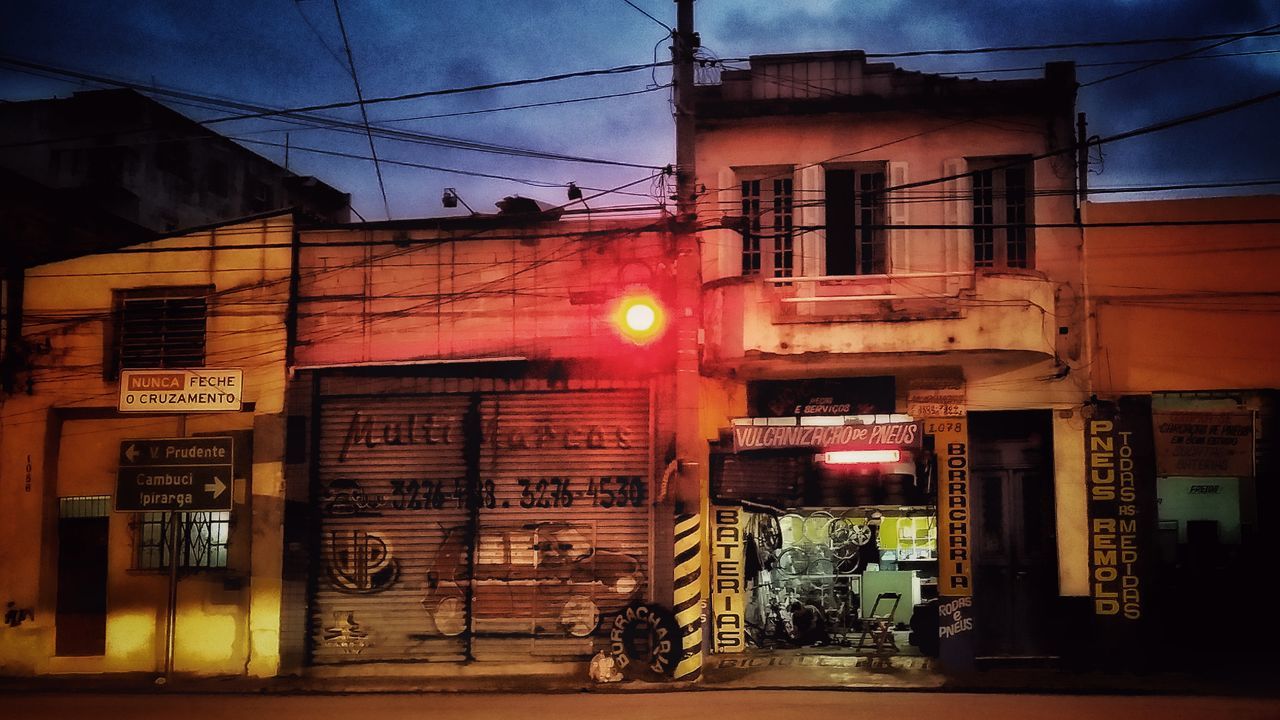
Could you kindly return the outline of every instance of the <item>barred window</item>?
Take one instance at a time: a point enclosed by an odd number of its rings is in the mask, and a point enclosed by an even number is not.
[[[978,268],[1012,269],[1033,267],[1033,250],[1031,237],[1030,166],[1005,167],[1009,161],[1004,159],[973,163],[979,168],[972,176],[973,265]],[[994,167],[982,169],[983,164]]]
[[[118,319],[116,330],[116,369],[180,368],[201,367],[205,365],[207,312],[207,288],[186,287],[120,291],[117,297]]]
[[[196,513],[178,513],[177,560],[180,568],[223,568],[227,566],[230,512],[200,512]],[[170,513],[165,512],[141,513],[136,525],[136,569],[167,569],[170,565]]]

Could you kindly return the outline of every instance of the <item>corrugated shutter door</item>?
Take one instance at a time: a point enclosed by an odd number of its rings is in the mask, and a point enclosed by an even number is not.
[[[494,506],[480,511],[474,586],[475,658],[490,660],[587,655],[608,643],[603,630],[613,614],[645,595],[648,553],[650,435],[647,394],[643,389],[496,394],[484,396],[480,407],[483,439],[479,463],[481,483],[494,485]]]
[[[469,400],[465,394],[392,398],[380,397],[324,399],[321,406],[318,505],[320,515],[319,558],[311,606],[313,662],[318,664],[378,660],[463,660],[467,582],[466,532],[468,519],[463,423]]]

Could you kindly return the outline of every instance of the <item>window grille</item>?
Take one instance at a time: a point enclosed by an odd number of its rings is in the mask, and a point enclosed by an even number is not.
[[[110,510],[110,496],[103,495],[101,496],[76,496],[59,498],[59,518],[81,518],[108,517]]]
[[[201,367],[205,364],[206,342],[207,300],[203,289],[180,288],[164,291],[147,290],[125,291],[119,297],[119,319],[117,331],[118,354],[117,360],[119,369],[176,368]]]
[[[223,568],[227,566],[230,513],[226,512],[177,513],[178,523],[178,566],[184,568]],[[170,549],[170,512],[141,513],[136,529],[136,569],[165,569],[169,567]]]

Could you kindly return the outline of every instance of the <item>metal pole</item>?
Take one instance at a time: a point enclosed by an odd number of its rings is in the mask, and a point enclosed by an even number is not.
[[[169,540],[169,576],[166,630],[165,661],[163,683],[168,683],[172,673],[174,656],[176,620],[178,551],[179,515],[177,511],[170,511],[168,520]]]
[[[160,684],[168,684],[173,670],[175,647],[178,569],[178,536],[181,531],[178,511],[170,511],[168,520],[169,542],[169,580],[167,600],[166,634],[164,674]],[[178,437],[186,437],[186,415],[179,415],[177,433]]]

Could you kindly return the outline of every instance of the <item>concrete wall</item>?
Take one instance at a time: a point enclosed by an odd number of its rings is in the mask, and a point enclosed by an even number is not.
[[[643,223],[604,225],[561,221],[523,227],[515,223],[480,229],[409,228],[396,230],[364,229],[313,230],[302,233],[301,272],[297,364],[303,366],[441,359],[517,357],[533,359],[586,357],[613,361],[629,350],[615,332],[613,313],[620,298],[629,291],[649,291],[661,296],[672,280],[661,224]]]
[[[1102,203],[1089,202],[1084,209],[1090,306],[1094,338],[1091,358],[1095,391],[1101,396],[1167,391],[1280,388],[1280,340],[1276,319],[1280,306],[1280,225],[1264,222],[1251,225],[1243,220],[1276,218],[1280,195]]]
[[[26,391],[4,399],[0,443],[0,598],[35,610],[35,619],[0,630],[0,674],[155,671],[163,667],[167,574],[134,568],[133,514],[112,513],[109,519],[106,654],[98,657],[55,657],[58,497],[114,494],[120,439],[172,437],[185,434],[241,432],[252,440],[251,474],[235,481],[228,569],[193,573],[180,581],[175,655],[177,672],[270,675],[277,671],[279,647],[284,367],[292,217],[283,215],[136,246],[129,251],[80,258],[32,268],[26,278],[24,337],[32,350],[29,370],[18,377]],[[244,369],[243,412],[177,415],[122,415],[116,412],[119,384],[103,375],[115,290],[178,285],[211,285],[207,330],[206,367]]]

